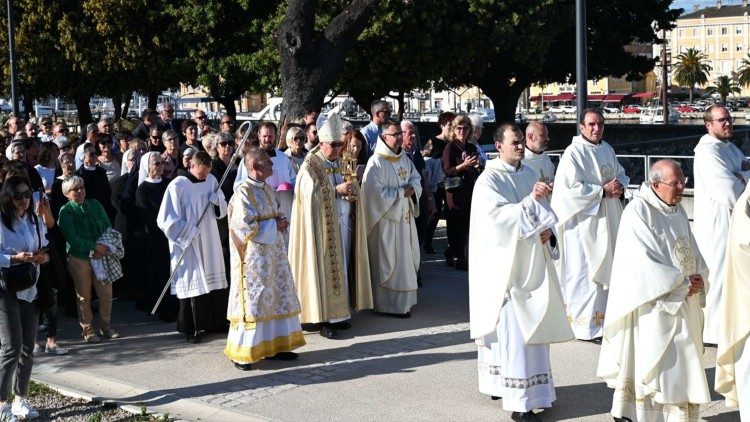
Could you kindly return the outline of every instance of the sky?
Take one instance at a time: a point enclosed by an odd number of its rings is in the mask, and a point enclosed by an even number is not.
[[[711,5],[716,5],[716,0],[674,0],[672,4],[672,8],[683,8],[686,12],[693,11],[693,5],[697,4],[701,7],[705,7]],[[735,4],[739,4],[742,2],[739,0],[722,0],[722,4],[726,5]]]

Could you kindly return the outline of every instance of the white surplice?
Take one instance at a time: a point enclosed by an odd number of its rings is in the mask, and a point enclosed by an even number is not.
[[[539,179],[549,183],[554,181],[555,173],[555,166],[548,155],[544,152],[537,154],[527,148],[526,147],[524,155],[523,163],[531,168],[539,175]]]
[[[607,292],[617,231],[622,211],[622,205],[619,198],[604,198],[603,184],[615,178],[625,187],[629,181],[611,146],[604,141],[594,144],[589,142],[579,135],[575,137],[562,155],[557,169],[551,203],[553,209],[559,218],[557,229],[561,246],[561,256],[559,268],[559,275],[568,317],[577,339],[587,340],[600,337],[605,315]]]
[[[238,186],[231,200],[229,211],[230,246],[232,271],[227,317],[230,323],[225,354],[234,362],[247,364],[283,352],[289,352],[305,344],[299,318],[300,308],[283,238],[277,228],[277,219],[283,215],[271,188],[263,183],[250,178]]]
[[[610,388],[614,389],[612,416],[640,421],[696,420],[700,405],[711,401],[704,369],[702,334],[703,320],[699,293],[687,297],[690,284],[688,278],[696,273],[707,277],[707,268],[692,234],[687,214],[681,205],[670,206],[661,201],[647,182],[642,185],[638,194],[623,212],[618,234],[610,285],[611,299],[608,304],[597,376],[605,380]]]
[[[270,158],[273,164],[273,174],[266,180],[266,184],[273,188],[274,193],[281,206],[284,215],[291,221],[292,211],[292,205],[294,201],[294,190],[277,191],[278,187],[283,183],[295,185],[296,177],[296,171],[289,156],[276,147],[274,156]],[[248,179],[247,169],[243,160],[238,167],[238,169],[233,187],[236,190],[242,182]],[[288,248],[288,233],[284,233],[284,238]]]
[[[412,186],[415,191],[414,198],[419,198],[422,190],[420,177],[413,163],[401,149],[395,154],[382,140],[378,140],[373,156],[369,159],[363,178],[361,203],[365,204],[365,223],[368,239],[368,248],[374,304],[374,309],[379,312],[401,314],[408,313],[417,300],[417,273],[420,261],[420,252],[415,221],[419,213],[418,204],[410,197],[404,197],[405,186]]]
[[[742,172],[741,167],[744,157],[741,151],[730,141],[724,142],[710,135],[703,135],[695,149],[694,170],[694,200],[693,211],[695,236],[702,254],[707,262],[712,289],[707,293],[705,312],[706,318],[703,336],[705,343],[717,344],[720,322],[718,315],[726,264],[725,260],[730,217],[738,197],[742,194],[748,179],[750,172]]]
[[[517,169],[499,159],[489,160],[476,183],[472,203],[470,231],[470,266],[469,279],[471,336],[478,344],[478,363],[479,389],[483,393],[502,397],[504,410],[523,412],[536,408],[550,407],[555,398],[549,355],[549,343],[568,341],[574,337],[567,322],[549,245],[541,242],[540,233],[558,222],[546,199],[536,201],[530,197],[533,186],[538,180],[538,174],[523,164]]]
[[[716,363],[715,390],[725,396],[727,407],[740,407],[740,416],[742,420],[750,420],[750,341],[750,285],[750,187],[747,187],[736,203],[731,217],[726,250],[726,275],[719,310],[719,317],[722,322],[720,326]]]
[[[168,186],[162,201],[157,218],[157,225],[163,231],[169,242],[171,261],[171,268],[175,273],[171,287],[171,293],[181,299],[199,296],[214,290],[227,288],[227,281],[223,257],[219,245],[221,244],[216,220],[225,216],[227,211],[227,204],[214,176],[209,174],[205,181],[194,183],[185,176],[178,176]],[[218,197],[219,215],[215,213],[213,204],[209,209],[199,227],[195,225],[209,202],[209,196],[215,192]],[[186,250],[183,260],[178,266],[178,260],[184,250]]]

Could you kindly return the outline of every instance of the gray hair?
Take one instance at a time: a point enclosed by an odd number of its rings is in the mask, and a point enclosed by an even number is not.
[[[389,103],[384,100],[376,100],[371,103],[371,116],[373,116],[379,111],[389,109]]]
[[[267,152],[258,146],[254,146],[249,149],[243,154],[243,158],[244,164],[249,172],[251,169],[251,164],[256,162],[265,157],[269,157]]]
[[[170,138],[174,138],[178,140],[179,140],[180,136],[175,130],[170,129],[165,131],[164,131],[161,136],[161,140],[164,141]]]
[[[671,159],[662,159],[655,162],[650,168],[649,177],[651,182],[664,182],[664,170],[667,165],[670,165],[677,169],[681,168],[681,163]]]
[[[201,137],[201,143],[205,151],[209,153],[212,158],[215,158],[216,154],[216,147],[219,142],[219,137],[216,132],[212,132]]]
[[[172,108],[174,111],[174,107],[172,103],[168,102],[164,102],[159,105],[158,110],[160,112],[162,111],[168,106]]]
[[[484,122],[480,116],[476,114],[472,114],[468,116],[471,121],[472,127],[475,130],[480,130],[480,132],[483,128]]]
[[[74,175],[68,177],[63,181],[62,186],[62,192],[66,195],[74,188],[78,186],[84,186],[84,180],[78,176]]]
[[[341,128],[342,134],[345,134],[349,132],[354,131],[354,127],[352,123],[346,120],[343,120],[342,118],[342,126]]]
[[[402,131],[404,127],[409,127],[409,126],[416,129],[416,127],[412,121],[408,120],[402,120],[401,123]]]

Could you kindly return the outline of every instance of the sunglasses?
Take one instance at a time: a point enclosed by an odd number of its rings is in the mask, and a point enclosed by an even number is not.
[[[305,141],[306,139],[306,137],[304,136],[297,136],[293,137],[293,140],[296,141]]]
[[[219,145],[223,147],[228,147],[233,146],[233,144],[232,142],[228,142],[224,141],[226,142],[220,142]]]
[[[13,199],[19,201],[25,199],[31,199],[33,194],[34,193],[30,190],[24,190],[26,191],[19,192],[17,191],[12,194]]]
[[[201,120],[205,120],[206,116],[195,116],[195,119]]]

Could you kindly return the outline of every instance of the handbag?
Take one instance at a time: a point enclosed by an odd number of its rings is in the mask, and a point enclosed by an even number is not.
[[[35,264],[31,263],[21,263],[12,265],[6,268],[0,268],[0,288],[11,293],[15,293],[29,288],[35,284],[37,280],[37,268]],[[39,244],[41,246],[38,217],[35,223]]]
[[[445,178],[444,183],[444,187],[446,191],[455,191],[461,189],[463,186],[463,182],[461,177],[459,176],[455,176],[457,177],[449,177]]]

